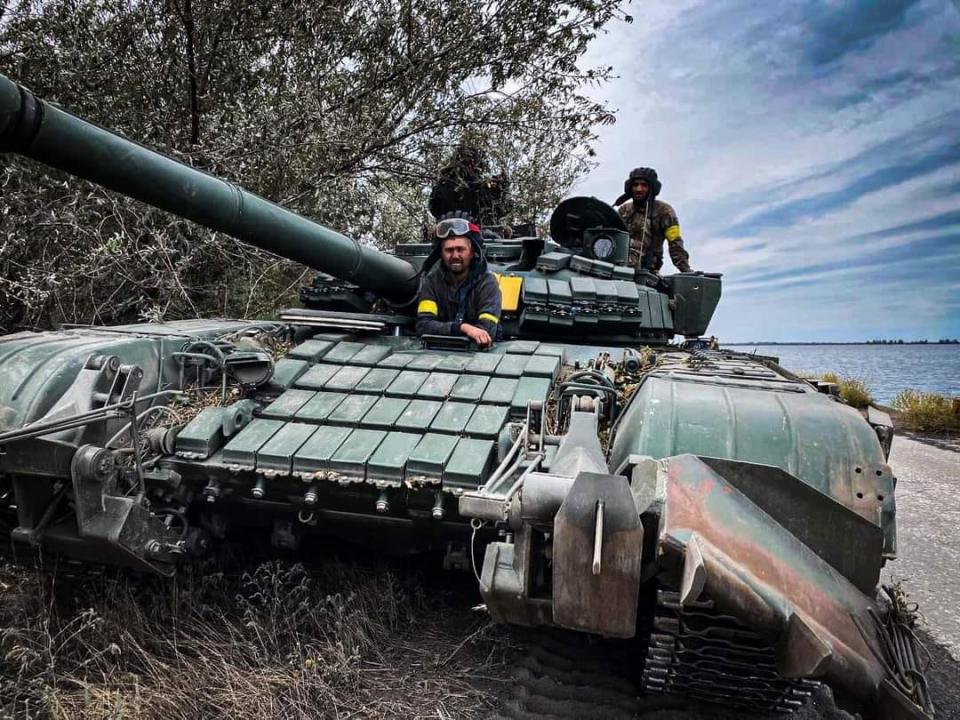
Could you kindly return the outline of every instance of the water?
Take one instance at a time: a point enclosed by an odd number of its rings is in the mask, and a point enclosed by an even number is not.
[[[867,383],[875,400],[883,404],[890,404],[897,393],[904,389],[941,393],[950,396],[960,396],[960,345],[745,345],[731,346],[735,350],[779,357],[781,366],[798,373],[811,374],[835,373],[840,376],[860,378]]]

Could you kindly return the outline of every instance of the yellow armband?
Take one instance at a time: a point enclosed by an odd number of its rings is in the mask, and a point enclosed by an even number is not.
[[[426,299],[420,301],[417,308],[417,314],[427,314],[437,316],[438,314],[438,306],[435,301]]]

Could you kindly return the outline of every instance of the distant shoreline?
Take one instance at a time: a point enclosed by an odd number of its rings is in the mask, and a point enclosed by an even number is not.
[[[944,346],[960,345],[960,342],[918,341],[888,342],[854,341],[821,342],[809,341],[781,341],[777,342],[771,341],[754,341],[752,342],[721,342],[721,347],[736,346],[904,346],[908,345]]]

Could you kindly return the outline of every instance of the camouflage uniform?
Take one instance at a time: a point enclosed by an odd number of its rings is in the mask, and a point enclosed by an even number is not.
[[[511,212],[513,205],[510,195],[510,182],[505,174],[491,175],[483,151],[469,146],[459,146],[449,164],[440,170],[438,178],[432,189],[428,205],[431,214],[437,219],[452,215],[469,217],[483,225],[499,225],[504,217]]]
[[[641,267],[658,273],[663,265],[663,242],[667,241],[671,260],[680,272],[690,272],[689,257],[684,247],[677,216],[673,208],[667,203],[655,199],[634,210],[634,200],[629,200],[618,207],[618,212],[625,223],[630,235],[629,264],[634,267]],[[649,210],[644,206],[649,205]]]

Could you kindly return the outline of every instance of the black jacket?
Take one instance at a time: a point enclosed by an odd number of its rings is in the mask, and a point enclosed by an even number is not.
[[[422,279],[417,314],[416,334],[461,335],[460,325],[465,322],[482,328],[496,339],[501,312],[501,294],[497,280],[493,273],[487,271],[485,262],[476,266],[462,283],[456,284],[453,278],[441,261],[436,263]]]

